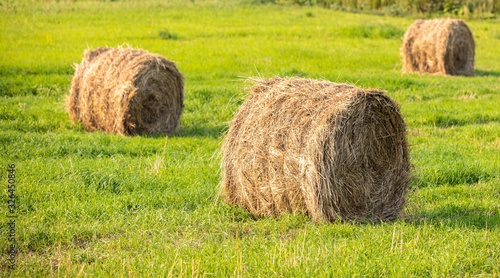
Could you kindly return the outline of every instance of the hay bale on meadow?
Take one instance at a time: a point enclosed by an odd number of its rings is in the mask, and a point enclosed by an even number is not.
[[[449,75],[474,75],[474,69],[475,43],[471,31],[463,21],[454,19],[435,19],[431,20],[417,20],[410,26],[405,35],[403,45],[401,50],[403,58],[403,72],[416,72]]]
[[[149,133],[166,133],[177,130],[183,107],[183,77],[172,62],[158,55],[143,50],[127,48],[100,48],[85,51],[83,60],[76,68],[67,102],[67,109],[72,122],[81,121],[86,129],[91,131],[98,130],[127,135]]]
[[[411,176],[408,147],[406,139],[406,126],[397,106],[383,91],[361,89],[351,85],[298,78],[273,78],[266,80],[261,80],[250,89],[251,95],[242,105],[230,125],[223,147],[221,194],[228,203],[242,206],[256,216],[276,216],[286,212],[304,211],[316,221],[333,221],[339,218],[383,220],[396,218],[404,206]]]

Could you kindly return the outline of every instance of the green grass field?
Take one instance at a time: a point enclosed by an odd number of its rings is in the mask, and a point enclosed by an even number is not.
[[[33,277],[59,276],[130,277],[271,277],[376,277],[385,276],[408,277],[498,277],[500,273],[500,63],[500,20],[467,21],[476,39],[476,77],[450,77],[401,74],[400,48],[403,35],[414,19],[343,13],[320,8],[284,6],[253,6],[235,1],[150,1],[127,2],[80,1],[70,2],[0,1],[0,36],[0,175],[1,197],[0,276]],[[383,89],[399,103],[407,124],[415,177],[407,206],[401,218],[394,222],[371,224],[343,223],[314,223],[304,215],[286,215],[277,219],[254,219],[244,210],[229,206],[217,200],[217,187],[220,180],[220,144],[233,114],[245,98],[244,79],[256,75],[265,77],[301,75],[305,77],[352,83],[362,87]],[[185,77],[185,107],[178,133],[165,136],[122,137],[98,132],[88,133],[79,125],[72,125],[64,108],[74,68],[88,47],[125,45],[145,49],[174,61]],[[16,169],[16,242],[19,250],[14,271],[9,270],[8,167],[12,163]]]

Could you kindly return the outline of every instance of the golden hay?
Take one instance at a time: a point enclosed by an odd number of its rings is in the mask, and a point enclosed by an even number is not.
[[[403,72],[416,72],[449,75],[474,75],[474,67],[475,43],[471,31],[463,21],[454,19],[435,19],[431,20],[416,20],[407,31],[404,37],[403,45],[401,50],[403,58]]]
[[[276,78],[260,81],[250,89],[251,95],[242,105],[232,121],[223,146],[221,193],[226,202],[244,207],[257,217],[279,215],[285,212],[301,211],[310,215],[314,221],[334,221],[339,218],[346,220],[353,219],[389,220],[398,216],[404,205],[411,178],[411,174],[405,124],[397,105],[382,91],[361,89],[351,85],[298,78]]]
[[[83,60],[76,68],[67,102],[67,109],[72,122],[81,121],[86,129],[91,131],[98,130],[127,135],[149,133],[166,133],[177,130],[183,107],[183,77],[173,63],[158,55],[149,53],[144,50],[125,48],[101,48],[85,51]]]

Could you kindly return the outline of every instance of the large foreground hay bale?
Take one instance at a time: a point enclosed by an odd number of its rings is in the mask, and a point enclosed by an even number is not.
[[[432,20],[417,20],[410,26],[405,35],[403,45],[401,50],[403,57],[403,72],[416,72],[449,75],[474,75],[474,67],[475,43],[471,31],[463,21],[454,19],[434,19]]]
[[[149,53],[144,50],[125,48],[100,48],[85,51],[83,60],[76,68],[67,102],[67,108],[72,122],[81,121],[87,130],[98,130],[127,135],[149,133],[165,133],[177,130],[183,107],[183,77],[172,62],[158,55]]]
[[[398,216],[404,205],[409,186],[411,175],[405,123],[396,104],[382,91],[361,89],[351,85],[297,78],[274,78],[267,80],[262,80],[250,89],[251,95],[242,105],[232,121],[223,146],[221,193],[227,202],[239,205],[249,210],[255,216],[274,216],[287,212],[304,211],[316,221],[333,221],[337,219],[370,219],[375,220],[392,219]]]

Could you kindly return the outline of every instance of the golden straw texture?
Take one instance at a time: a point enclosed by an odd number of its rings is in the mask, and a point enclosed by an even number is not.
[[[410,26],[405,35],[403,45],[401,50],[403,58],[403,72],[415,72],[448,75],[474,75],[474,69],[475,43],[471,31],[463,21],[454,19],[435,19],[431,20],[417,20]]]
[[[223,146],[221,193],[228,203],[239,205],[247,209],[255,216],[276,216],[286,212],[294,213],[300,211],[307,213],[316,221],[334,221],[339,218],[380,220],[396,218],[403,208],[411,177],[408,147],[406,139],[406,126],[397,106],[384,92],[377,90],[364,90],[351,85],[299,78],[276,78],[258,81],[250,90],[251,94],[241,107],[232,121]]]
[[[67,102],[67,109],[72,122],[81,121],[86,129],[91,131],[96,130],[127,135],[150,133],[166,133],[175,131],[178,127],[183,107],[183,77],[172,62],[158,55],[149,53],[144,50],[125,48],[96,48],[98,49],[85,51],[83,60],[76,68]]]

